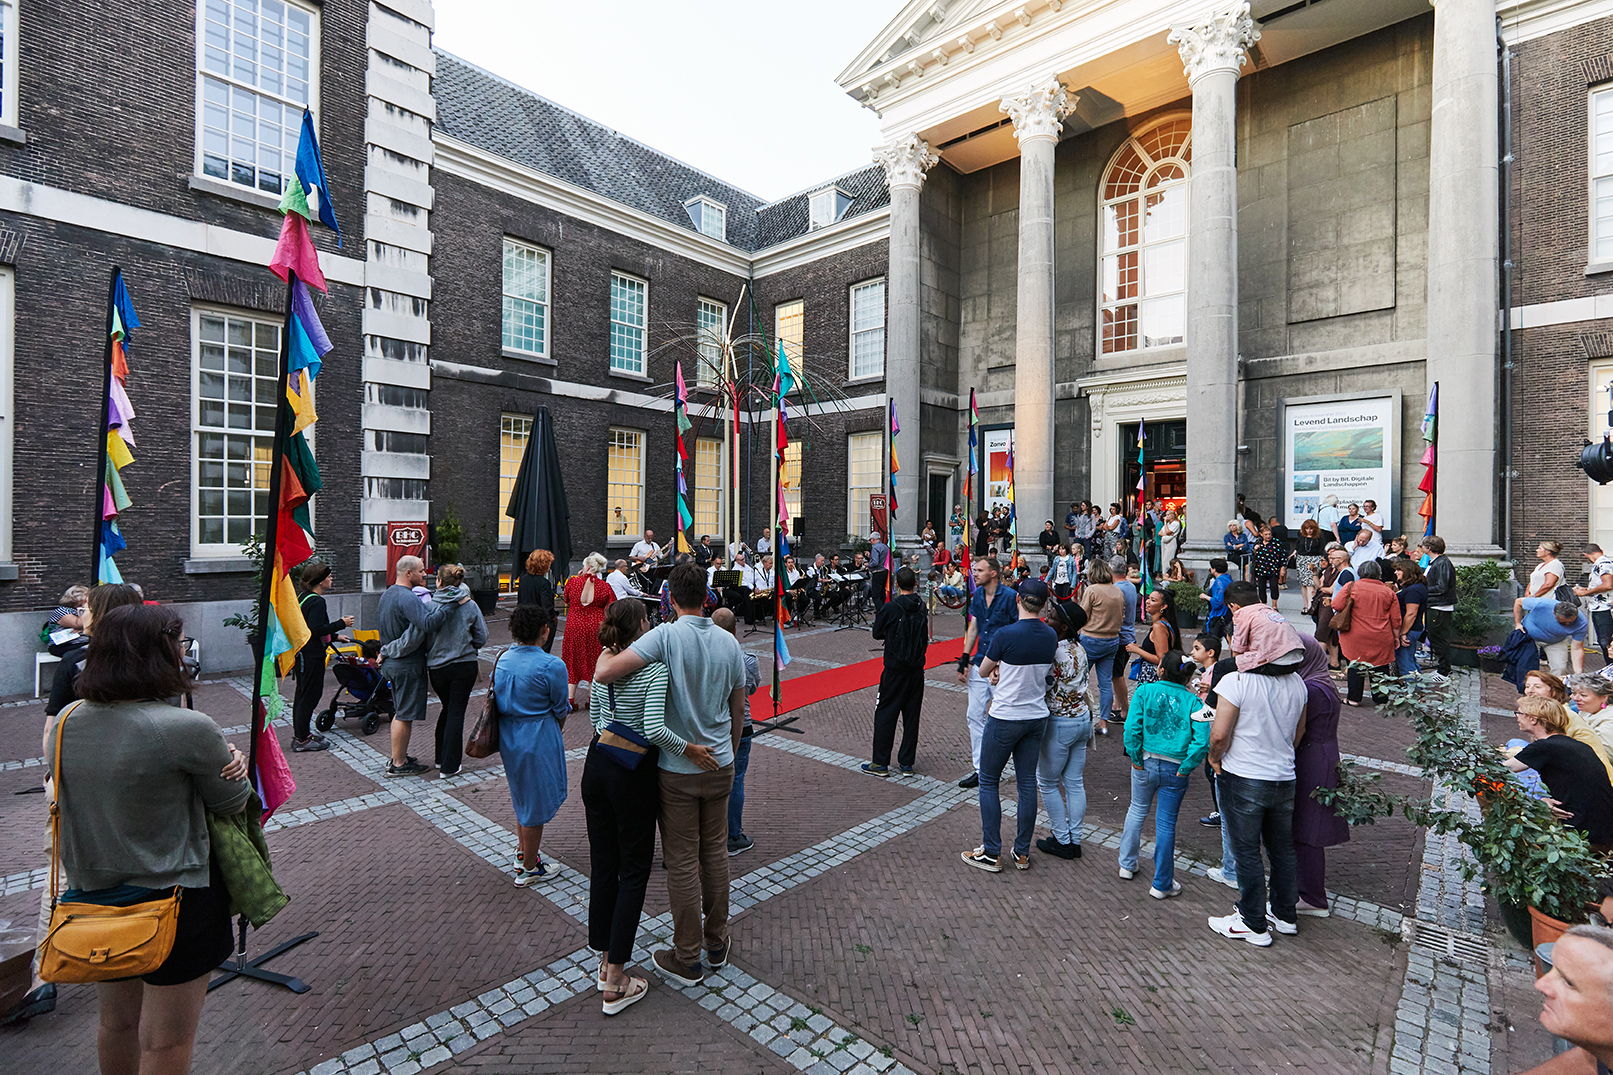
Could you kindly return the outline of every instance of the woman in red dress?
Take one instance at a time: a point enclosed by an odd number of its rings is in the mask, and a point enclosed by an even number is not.
[[[601,651],[599,631],[604,619],[604,611],[615,599],[614,592],[603,576],[608,562],[597,552],[588,555],[584,560],[582,570],[565,583],[566,621],[562,645],[562,657],[567,670],[569,699],[577,709],[587,709],[586,698],[579,702],[576,691],[578,683],[590,683]]]

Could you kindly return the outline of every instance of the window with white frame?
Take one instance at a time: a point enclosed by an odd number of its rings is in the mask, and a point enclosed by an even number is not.
[[[883,490],[883,433],[878,431],[847,435],[848,464],[847,469],[848,488],[847,517],[849,533],[853,538],[864,537],[870,532],[872,520],[869,501],[869,496]]]
[[[192,544],[195,556],[238,556],[240,545],[255,533],[260,520],[267,519],[274,423],[276,416],[281,327],[280,321],[200,308],[193,313],[194,342]]]
[[[550,257],[548,250],[506,237],[503,241],[502,298],[502,346],[504,350],[542,358],[549,357]]]
[[[0,0],[0,123],[14,127],[20,125],[18,105],[18,29],[16,0]]]
[[[798,370],[802,368],[804,349],[804,304],[802,300],[793,301],[779,304],[775,307],[775,339],[783,342],[787,356],[794,369]]]
[[[695,439],[692,512],[695,536],[710,535],[720,538],[721,516],[721,504],[723,488],[722,443],[720,438],[700,437]]]
[[[613,272],[611,277],[610,304],[611,321],[609,367],[612,372],[644,374],[647,345],[647,281],[620,273]]]
[[[726,241],[726,206],[707,197],[697,197],[685,202],[685,208],[697,230],[703,234],[721,241]]]
[[[314,8],[296,0],[199,0],[197,46],[198,92],[198,171],[203,175],[279,196],[292,173],[304,108],[314,107],[317,88],[313,77],[318,68],[318,16]]]
[[[515,485],[517,474],[530,437],[533,423],[531,416],[503,413],[500,420],[500,456],[498,496],[498,509],[499,541],[507,545],[513,538],[514,519],[506,514]]]
[[[645,435],[643,431],[612,427],[608,432],[607,455],[607,540],[619,543],[633,540],[642,532],[644,511]]]
[[[1591,212],[1590,261],[1613,261],[1613,84],[1596,88],[1590,92],[1590,192]]]
[[[884,372],[886,307],[885,302],[886,285],[883,278],[853,285],[850,290],[850,331],[849,348],[850,360],[849,377],[854,380],[882,376]]]
[[[14,277],[11,269],[0,269],[0,561],[9,561],[12,557],[13,501],[13,483],[14,370]]]
[[[724,365],[723,344],[727,329],[728,309],[726,304],[701,297],[697,300],[696,321],[698,362],[695,379],[696,384],[714,385],[721,380]]]
[[[1130,138],[1111,161],[1101,180],[1100,237],[1100,352],[1110,354],[1181,342],[1185,335],[1188,226],[1188,191],[1191,157],[1191,125],[1188,116],[1165,119]]]
[[[820,228],[839,221],[851,203],[851,197],[837,187],[829,187],[813,192],[809,197],[809,230]]]

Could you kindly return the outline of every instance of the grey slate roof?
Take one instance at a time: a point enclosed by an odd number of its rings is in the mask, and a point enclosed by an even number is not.
[[[727,206],[727,243],[749,253],[807,232],[807,200],[810,190],[768,205],[753,195],[439,49],[432,92],[438,109],[437,126],[444,134],[687,229],[695,230],[683,203],[703,194]],[[889,198],[881,168],[872,165],[833,181],[854,198],[843,219],[887,205]]]

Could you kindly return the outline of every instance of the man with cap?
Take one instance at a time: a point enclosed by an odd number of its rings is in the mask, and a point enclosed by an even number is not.
[[[1037,768],[1048,711],[1046,696],[1047,679],[1057,651],[1057,633],[1040,618],[1052,595],[1044,581],[1032,577],[1020,584],[1017,595],[1018,619],[995,633],[978,672],[983,678],[997,678],[982,738],[979,772],[979,799],[983,837],[980,847],[960,854],[967,865],[993,873],[1001,872],[1001,808],[998,782],[1010,756],[1015,763],[1018,798],[1017,829],[1011,857],[1017,870],[1030,868],[1029,852],[1037,816]]]

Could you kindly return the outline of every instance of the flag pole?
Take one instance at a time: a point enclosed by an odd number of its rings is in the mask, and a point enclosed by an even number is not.
[[[105,318],[103,362],[103,383],[99,424],[95,444],[92,487],[93,502],[92,551],[90,578],[92,586],[100,584],[106,494],[107,436],[110,421],[113,333],[118,284],[121,277],[121,267],[113,265],[109,281]]]
[[[291,422],[288,397],[289,359],[296,273],[288,270],[277,379],[275,383],[276,401],[274,434],[271,449],[269,503],[257,599],[256,627],[252,639],[253,665],[248,762],[248,774],[255,788],[261,788],[257,770],[259,736],[273,733],[265,727],[267,710],[263,698],[264,672],[270,617],[274,615],[271,600],[276,560],[286,439]],[[317,931],[301,934],[249,960],[246,945],[249,922],[244,914],[237,917],[237,944],[233,956],[219,967],[220,973],[207,984],[208,993],[238,976],[282,986],[295,994],[307,993],[311,987],[299,978],[262,969],[262,964],[318,935]]]

